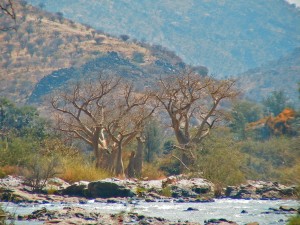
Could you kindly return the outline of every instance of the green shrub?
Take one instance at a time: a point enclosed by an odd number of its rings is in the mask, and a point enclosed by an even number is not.
[[[0,170],[0,179],[5,177],[6,175],[6,174],[2,169],[1,167]]]
[[[171,187],[167,186],[168,187],[164,187],[161,191],[161,195],[167,197],[172,197],[172,191]]]
[[[235,185],[243,182],[245,178],[243,173],[241,169],[243,165],[243,155],[239,151],[239,145],[232,139],[230,135],[223,135],[227,133],[224,130],[219,133],[215,133],[210,137],[206,139],[201,147],[197,156],[197,160],[194,167],[200,172],[202,172],[203,177],[211,181],[220,187],[230,185]]]
[[[288,220],[288,224],[286,225],[300,225],[300,215],[295,215],[297,216],[294,216]]]

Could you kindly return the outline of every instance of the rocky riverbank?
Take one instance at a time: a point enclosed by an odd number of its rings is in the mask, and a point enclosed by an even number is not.
[[[171,177],[161,180],[142,181],[136,180],[122,180],[114,178],[91,182],[82,181],[70,184],[58,178],[49,179],[41,193],[32,193],[32,187],[25,183],[23,177],[17,177],[9,176],[0,180],[0,201],[5,202],[13,202],[19,204],[32,204],[36,203],[41,204],[51,203],[80,204],[84,207],[67,206],[60,210],[49,210],[45,208],[35,211],[28,215],[18,215],[17,220],[35,221],[42,221],[46,224],[197,224],[199,223],[179,222],[174,223],[158,217],[147,217],[133,213],[106,214],[100,213],[96,210],[89,210],[85,209],[84,204],[91,200],[95,202],[102,203],[137,204],[141,201],[146,202],[174,202],[178,203],[209,202],[214,201],[215,187],[210,181],[200,178],[188,178],[183,176]],[[275,182],[250,181],[239,186],[230,186],[223,190],[220,197],[227,197],[237,199],[269,199],[294,198],[296,189],[294,186],[285,186]],[[284,207],[277,208],[271,208],[264,213],[288,214],[297,213],[298,208]],[[205,225],[221,224],[224,225],[236,223],[222,219],[213,219],[205,222]],[[189,208],[185,211],[197,211],[197,208]]]
[[[230,186],[225,189],[225,191],[224,196],[227,197],[235,199],[260,199],[264,200],[285,199],[295,199],[297,194],[296,186],[286,186],[276,182],[256,181],[250,180],[246,183],[238,186]]]

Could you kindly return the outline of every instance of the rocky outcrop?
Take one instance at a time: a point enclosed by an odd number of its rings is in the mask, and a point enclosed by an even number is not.
[[[276,182],[254,181],[250,180],[245,184],[243,184],[239,186],[228,186],[225,191],[225,196],[230,198],[239,199],[277,199],[290,198],[294,198],[296,194],[296,187],[294,186],[288,186],[282,185]]]

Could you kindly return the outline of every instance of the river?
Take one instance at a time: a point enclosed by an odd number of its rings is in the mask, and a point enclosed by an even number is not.
[[[250,222],[257,222],[261,225],[284,225],[291,215],[285,214],[277,214],[268,209],[271,208],[278,208],[281,206],[288,206],[292,207],[299,206],[299,201],[291,200],[245,200],[223,199],[216,199],[215,202],[205,203],[187,203],[165,202],[154,202],[148,203],[143,201],[139,201],[134,204],[128,204],[126,201],[122,203],[101,203],[90,200],[85,205],[79,204],[22,204],[18,205],[10,203],[2,203],[4,209],[12,213],[24,215],[24,214],[28,214],[35,210],[45,207],[50,210],[60,209],[66,206],[76,206],[91,210],[98,210],[103,213],[118,213],[122,211],[135,212],[147,216],[163,217],[172,221],[187,221],[199,222],[203,225],[205,220],[216,218],[215,219],[223,218],[237,222],[239,225],[243,225]],[[17,221],[15,225],[28,224],[28,221],[21,222]],[[199,211],[184,211],[190,207],[197,209]],[[39,222],[30,222],[30,224],[43,224]],[[243,209],[247,213],[241,213]]]

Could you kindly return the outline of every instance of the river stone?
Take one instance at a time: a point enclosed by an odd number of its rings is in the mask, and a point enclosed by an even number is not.
[[[93,182],[89,183],[88,188],[88,192],[89,190],[90,197],[96,198],[98,197],[102,198],[121,197],[133,197],[135,194],[129,189],[115,183],[103,181],[95,181],[97,182]]]

